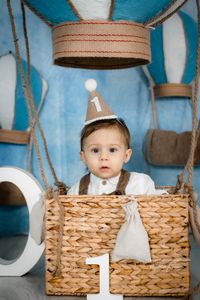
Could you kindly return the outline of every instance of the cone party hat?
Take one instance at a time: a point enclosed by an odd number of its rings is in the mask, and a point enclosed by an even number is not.
[[[87,112],[85,121],[85,125],[87,125],[96,121],[100,120],[117,119],[117,117],[111,110],[100,95],[96,92],[97,84],[96,80],[94,79],[87,79],[85,83],[85,89],[89,91],[89,95]]]

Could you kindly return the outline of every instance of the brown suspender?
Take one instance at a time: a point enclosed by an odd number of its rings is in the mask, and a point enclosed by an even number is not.
[[[125,194],[125,190],[128,183],[129,182],[130,174],[128,171],[122,169],[121,172],[117,186],[115,191],[109,194],[110,195],[123,195]],[[79,195],[87,195],[88,191],[88,187],[90,182],[90,174],[87,174],[81,178],[79,186]]]
[[[90,182],[90,174],[87,174],[81,178],[79,186],[79,195],[87,195],[88,191],[88,187]]]

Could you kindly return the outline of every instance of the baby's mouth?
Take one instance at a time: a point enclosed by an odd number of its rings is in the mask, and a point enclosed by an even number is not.
[[[110,168],[106,166],[103,166],[99,169],[104,170],[108,170]]]

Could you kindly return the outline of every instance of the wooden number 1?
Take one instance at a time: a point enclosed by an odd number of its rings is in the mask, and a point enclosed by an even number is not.
[[[97,113],[98,112],[102,111],[102,110],[98,97],[95,97],[90,101],[94,103]]]
[[[101,267],[99,267],[99,271],[100,293],[98,294],[88,294],[87,296],[87,300],[123,300],[123,295],[118,295],[110,294],[109,289],[109,254],[107,253],[101,256],[88,258],[86,260],[86,264],[97,264]]]

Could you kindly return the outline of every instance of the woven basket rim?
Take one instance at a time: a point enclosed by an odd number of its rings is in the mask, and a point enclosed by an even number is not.
[[[160,201],[160,199],[165,199],[165,201],[171,201],[171,198],[177,197],[175,198],[181,198],[181,201],[183,201],[187,202],[188,200],[189,195],[188,193],[184,193],[182,194],[170,194],[154,195],[156,194],[150,195],[58,195],[59,198],[64,199],[68,198],[70,199],[74,199],[74,201],[76,201],[75,199],[80,199],[78,200],[84,199],[82,200],[89,199],[108,199],[106,198],[115,199],[125,199],[134,200],[138,202],[143,202],[141,201],[148,202],[152,200],[152,199],[155,201]],[[55,200],[57,196],[56,195],[47,200]]]

